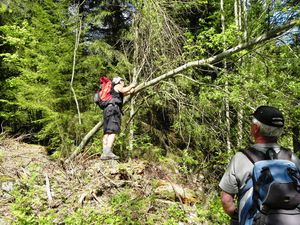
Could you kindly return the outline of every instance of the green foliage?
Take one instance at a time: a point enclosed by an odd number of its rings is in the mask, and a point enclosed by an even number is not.
[[[5,3],[0,3],[0,13],[4,13],[7,9],[7,5],[3,4]]]
[[[151,143],[151,137],[147,134],[135,134],[133,142],[133,150],[129,152],[129,145],[128,147],[129,137],[124,133],[126,132],[122,132],[119,136],[115,143],[116,148],[123,149],[124,149],[124,153],[122,150],[119,155],[123,155],[126,159],[126,157],[135,158],[139,158],[151,161],[157,161],[158,159],[162,154],[162,149],[157,146],[156,146]]]
[[[180,166],[180,172],[186,175],[191,174],[195,171],[196,168],[200,166],[199,164],[200,164],[198,160],[194,159],[196,158],[194,153],[185,149],[185,150],[182,151],[182,155],[179,157],[178,162]],[[197,158],[200,159],[199,155]]]
[[[229,224],[230,218],[227,214],[223,211],[219,195],[215,193],[211,193],[211,194],[212,195],[207,198],[207,205],[202,204],[198,204],[197,207],[197,211],[199,222],[204,222],[209,221],[209,225],[222,225]]]
[[[12,209],[12,213],[15,219],[13,224],[51,224],[56,217],[54,210],[48,210],[47,204],[48,206],[47,200],[44,196],[45,192],[40,174],[41,168],[37,165],[34,164],[29,167],[29,176],[23,176],[19,183],[15,185],[11,195],[14,196],[14,203],[11,205]],[[42,211],[42,213],[39,212]]]
[[[167,211],[168,215],[169,214],[170,219],[166,222],[164,223],[167,224],[173,224],[173,222],[179,222],[177,221],[183,222],[187,222],[187,220],[185,212],[178,204],[177,204],[170,206]]]
[[[182,223],[189,223],[190,219],[187,213],[189,206],[184,206],[178,202],[166,203],[158,199],[156,195],[146,195],[142,192],[136,191],[140,189],[125,187],[121,187],[118,189],[112,189],[112,195],[108,194],[103,198],[108,200],[102,201],[101,205],[95,205],[86,201],[85,204],[79,207],[70,196],[65,199],[60,199],[65,203],[53,208],[49,204],[45,192],[45,180],[41,173],[44,169],[36,164],[31,164],[27,171],[15,185],[11,195],[15,198],[11,204],[11,212],[14,220],[11,224],[42,224],[46,225],[55,224],[104,224],[141,225],[146,224],[151,225],[160,224],[164,224],[168,225]],[[212,198],[208,198],[208,207],[197,206],[197,215],[192,221],[197,222],[211,221],[214,224],[224,224],[228,219],[222,212],[219,200],[215,194]],[[59,192],[64,193],[66,192],[55,185],[55,179],[51,179],[52,188],[57,191],[55,197],[58,197]],[[76,203],[78,201],[77,196],[74,195]],[[155,181],[153,181],[153,188],[155,188]],[[62,177],[56,177],[58,181]]]
[[[110,201],[110,206],[104,209],[99,211],[91,208],[86,207],[78,210],[69,217],[64,220],[66,224],[113,224],[117,225],[118,224],[145,224],[145,216],[146,204],[148,200],[147,198],[143,199],[133,199],[131,193],[129,196],[129,191],[125,190],[113,196]]]
[[[209,202],[209,210],[212,223],[213,224],[228,224],[229,220],[229,216],[223,211],[219,195],[216,194],[215,196],[214,194]]]
[[[110,202],[111,208],[112,208],[111,213],[108,217],[106,222],[111,221],[113,225],[114,224],[142,224],[145,219],[143,215],[146,211],[147,204],[147,200],[142,198],[136,197],[137,198],[132,198],[130,192],[125,191],[120,193],[119,193],[112,197]]]
[[[7,68],[11,70],[18,70],[19,76],[12,77],[6,81],[5,85],[8,93],[12,93],[8,98],[15,103],[7,102],[6,107],[12,109],[10,114],[6,118],[9,122],[11,127],[20,132],[25,129],[31,130],[31,132],[37,132],[42,131],[40,134],[41,140],[45,140],[43,132],[51,130],[47,135],[52,136],[58,134],[60,125],[57,119],[62,117],[57,114],[62,110],[61,105],[66,103],[66,99],[62,100],[62,87],[57,86],[57,84],[64,81],[64,76],[61,75],[61,69],[71,59],[66,57],[71,43],[67,42],[68,38],[63,36],[55,23],[61,20],[60,10],[64,3],[53,5],[51,1],[46,1],[44,6],[34,2],[30,2],[30,6],[34,11],[30,17],[21,22],[17,21],[13,23],[2,26],[0,29],[5,35],[5,43],[12,46],[17,50],[12,53],[2,53],[3,60]],[[14,13],[21,9],[16,8]]]

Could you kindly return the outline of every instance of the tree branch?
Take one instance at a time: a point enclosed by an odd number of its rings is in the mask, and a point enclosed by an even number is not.
[[[212,66],[210,65],[216,63],[222,60],[224,60],[223,59],[243,50],[252,48],[254,46],[265,42],[277,37],[281,35],[287,31],[298,23],[298,21],[294,20],[272,31],[265,33],[262,35],[248,42],[240,44],[232,48],[228,49],[217,55],[206,59],[198,60],[190,62],[187,63],[158,77],[147,82],[143,83],[139,85],[135,88],[135,93],[139,92],[144,89],[150,86],[152,86],[158,83],[162,80],[167,79],[191,67],[200,66],[206,66],[204,65]]]

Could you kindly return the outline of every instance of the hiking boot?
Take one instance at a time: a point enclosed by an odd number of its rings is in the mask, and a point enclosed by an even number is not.
[[[110,151],[106,153],[102,153],[102,155],[100,157],[101,160],[118,160],[119,158],[120,157],[116,155]]]

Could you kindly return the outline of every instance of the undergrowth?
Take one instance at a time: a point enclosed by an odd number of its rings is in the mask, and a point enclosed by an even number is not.
[[[76,202],[69,201],[57,207],[53,207],[49,206],[47,196],[45,190],[45,179],[39,166],[34,164],[28,167],[28,173],[22,176],[20,180],[14,185],[14,190],[10,193],[14,196],[14,200],[11,204],[11,210],[13,218],[10,224],[46,225],[55,224],[78,225],[103,224],[126,225],[162,225],[195,224],[223,225],[228,224],[229,219],[224,213],[221,206],[218,194],[213,194],[207,197],[207,202],[198,203],[193,207],[183,205],[179,202],[160,202],[155,194],[145,195],[139,191],[125,186],[119,189],[110,195],[107,201],[96,204],[87,203],[80,207]],[[194,207],[193,218],[190,211]]]

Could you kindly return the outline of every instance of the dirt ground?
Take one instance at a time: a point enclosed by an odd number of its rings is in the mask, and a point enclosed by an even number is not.
[[[44,171],[53,170],[50,168],[55,168],[55,163],[49,160],[46,155],[46,151],[44,147],[36,145],[31,145],[19,142],[17,139],[5,139],[0,141],[0,192],[0,218],[6,218],[11,217],[9,205],[14,199],[10,192],[12,189],[15,182],[22,176],[28,174],[27,168],[32,164],[38,164],[42,166]]]
[[[0,174],[10,176],[14,178],[16,176],[21,172],[22,172],[22,168],[26,167],[32,163],[38,163],[45,166],[53,163],[46,158],[46,151],[44,147],[37,145],[32,145],[20,142],[15,139],[6,139],[1,141],[0,142]]]

